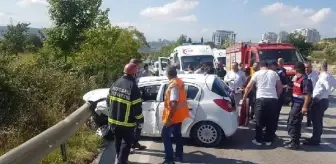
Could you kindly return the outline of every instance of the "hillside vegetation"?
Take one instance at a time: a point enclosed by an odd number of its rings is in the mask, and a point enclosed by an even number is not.
[[[6,152],[45,130],[63,119],[83,104],[82,96],[90,90],[103,87],[109,87],[110,83],[121,75],[123,66],[132,58],[138,58],[142,55],[138,52],[139,48],[147,44],[146,39],[141,32],[134,28],[121,28],[117,26],[112,26],[107,16],[109,11],[100,9],[102,0],[75,0],[71,1],[55,0],[48,0],[50,5],[49,13],[55,27],[44,31],[48,37],[44,38],[28,33],[29,23],[9,24],[6,32],[0,42],[0,120],[1,124],[0,131],[0,156]],[[84,125],[67,143],[70,163],[76,163],[81,164],[90,162],[98,150],[102,140]],[[46,157],[41,163],[63,163],[58,148],[53,153]]]

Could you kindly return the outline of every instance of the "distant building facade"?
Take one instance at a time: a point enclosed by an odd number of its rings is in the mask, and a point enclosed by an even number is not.
[[[216,30],[213,34],[212,39],[212,41],[216,46],[220,46],[224,44],[225,40],[229,40],[233,42],[233,44],[236,40],[236,33],[235,35],[234,31],[218,30]]]
[[[278,43],[282,43],[287,40],[289,33],[285,31],[280,31],[278,35],[277,42]]]
[[[261,39],[262,41],[270,43],[276,43],[277,42],[277,38],[278,38],[277,34],[273,32],[265,32],[267,33],[263,33]]]
[[[309,43],[316,42],[317,42],[321,40],[321,37],[319,32],[315,29],[301,28],[303,29],[297,29],[293,30],[293,33],[298,34],[299,34],[305,37],[306,41],[307,42],[311,42]]]

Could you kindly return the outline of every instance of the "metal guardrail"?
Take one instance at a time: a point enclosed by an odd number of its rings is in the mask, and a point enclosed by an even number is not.
[[[0,157],[0,164],[35,164],[39,162],[42,158],[57,148],[61,146],[62,156],[65,161],[64,156],[66,159],[65,142],[73,135],[74,135],[77,130],[85,124],[92,114],[90,107],[95,105],[95,103],[89,104],[91,103],[86,103],[63,120],[46,130],[22,144],[8,152]]]

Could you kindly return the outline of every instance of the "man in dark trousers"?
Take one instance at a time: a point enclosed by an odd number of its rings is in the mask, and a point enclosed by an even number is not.
[[[134,142],[132,146],[132,149],[135,150],[135,149],[142,150],[146,149],[146,146],[140,144],[139,142],[142,130],[142,124],[138,124],[135,129],[135,135]],[[137,78],[139,78],[143,75],[142,74],[140,70],[140,66],[141,60],[139,60],[134,58],[130,60],[130,63],[136,64],[137,66],[137,68],[136,81],[140,80]]]
[[[134,141],[135,132],[134,130],[137,125],[141,125],[144,121],[144,117],[142,113],[142,101],[140,91],[136,83],[135,78],[137,71],[137,65],[133,63],[130,63],[124,66],[124,75],[115,82],[112,85],[109,91],[107,102],[108,111],[109,111],[108,117],[108,121],[112,131],[114,132],[115,138],[115,147],[118,160],[118,164],[127,164],[130,151],[132,145]]]
[[[303,144],[308,145],[319,145],[321,141],[321,137],[323,128],[323,119],[324,113],[327,109],[329,106],[329,102],[328,98],[329,96],[335,88],[336,84],[336,80],[335,79],[331,74],[327,72],[328,66],[327,61],[322,61],[319,66],[319,70],[320,74],[313,91],[313,102],[311,108],[311,117],[313,124],[313,130],[312,137],[304,141]]]
[[[284,66],[284,60],[283,58],[279,58],[277,62],[277,67],[278,67],[276,71],[279,76],[280,79],[284,87],[282,93],[279,98],[278,101],[278,105],[279,103],[278,107],[280,108],[278,108],[279,114],[280,116],[280,112],[283,105],[285,101],[285,90],[288,85],[288,80],[286,74],[286,69],[282,66]],[[278,123],[279,116],[277,116],[277,121]]]
[[[292,81],[293,81],[293,91],[292,106],[288,117],[287,126],[288,133],[291,139],[284,144],[286,144],[285,148],[292,149],[299,149],[300,145],[301,131],[301,125],[304,114],[306,114],[308,110],[311,99],[312,89],[313,89],[311,79],[310,81],[305,73],[305,67],[303,63],[301,62],[297,62],[299,63],[296,63],[294,68],[296,72],[296,73]]]
[[[284,96],[285,90],[285,88],[288,84],[286,75],[286,71],[283,67],[283,64],[284,62],[282,58],[279,58],[278,61],[271,61],[270,64],[271,69],[275,71],[278,75],[282,84],[284,87],[282,91],[282,92],[278,98],[278,103],[276,107],[277,108],[276,113],[276,122],[275,120],[276,126],[276,131],[278,127],[278,122],[280,115],[281,110],[284,103],[285,95]],[[276,135],[274,132],[274,137],[276,137]]]
[[[268,63],[262,61],[260,64],[261,69],[253,74],[250,81],[247,86],[242,100],[244,103],[254,85],[256,85],[256,93],[255,112],[256,124],[255,133],[256,133],[255,137],[252,141],[253,144],[260,146],[262,145],[262,142],[265,142],[267,146],[270,146],[273,142],[275,130],[275,123],[276,109],[274,108],[274,104],[277,104],[277,99],[281,92],[283,87],[277,73],[272,70],[268,69]],[[266,132],[264,136],[263,132],[263,128],[266,127]]]

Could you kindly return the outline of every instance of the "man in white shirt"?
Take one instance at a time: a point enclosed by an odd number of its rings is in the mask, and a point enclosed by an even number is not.
[[[206,64],[205,63],[201,63],[201,67],[194,72],[196,74],[205,74],[206,72]]]
[[[244,63],[240,63],[238,67],[238,72],[240,75],[241,77],[242,75],[244,82],[246,80],[245,69],[244,65],[242,64]]]
[[[308,77],[308,79],[310,79],[312,83],[313,88],[314,88],[318,79],[318,75],[319,76],[317,72],[312,69],[312,65],[311,62],[307,61],[304,63],[305,67],[305,71]],[[310,111],[309,109],[306,116],[307,118],[306,126],[310,127],[311,125],[311,118]]]
[[[275,71],[269,69],[268,66],[269,64],[266,62],[261,62],[260,65],[261,69],[253,74],[251,79],[247,86],[243,97],[243,101],[245,101],[248,95],[252,89],[255,84],[257,89],[256,92],[255,113],[256,123],[255,134],[256,132],[255,138],[251,142],[256,145],[261,146],[263,141],[266,142],[266,146],[270,146],[273,142],[276,129],[276,110],[275,105],[276,106],[278,102],[278,98],[281,93],[283,88],[282,84],[278,75]],[[263,136],[263,128],[266,127],[266,132]]]
[[[307,138],[303,144],[310,145],[319,145],[320,143],[323,127],[323,117],[324,113],[327,109],[329,106],[329,99],[328,101],[329,96],[335,88],[336,84],[336,80],[335,79],[331,74],[327,72],[328,65],[326,61],[322,61],[319,66],[319,70],[320,74],[313,91],[313,102],[310,113],[311,115],[313,126],[313,130],[312,137],[308,139]]]
[[[235,106],[237,107],[239,103],[242,98],[242,91],[240,90],[243,86],[245,82],[244,80],[245,74],[244,77],[240,74],[239,73],[238,67],[238,63],[234,62],[233,64],[232,62],[232,70],[228,71],[224,78],[224,82],[228,83],[229,87],[234,93]]]

